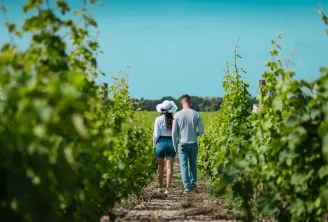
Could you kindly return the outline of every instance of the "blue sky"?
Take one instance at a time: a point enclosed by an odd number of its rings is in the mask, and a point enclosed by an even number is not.
[[[243,58],[239,63],[248,73],[243,77],[250,85],[250,91],[252,95],[256,95],[258,91],[258,81],[265,70],[265,62],[270,60],[269,51],[271,47],[270,43],[278,31],[283,32],[283,37],[280,42],[282,48],[281,59],[285,60],[290,54],[294,64],[293,69],[297,72],[296,78],[310,79],[319,76],[319,66],[327,66],[328,38],[325,34],[325,26],[316,11],[319,1],[309,0],[166,0],[101,0],[108,5],[100,8],[93,8],[92,11],[99,24],[100,34],[99,41],[104,54],[99,57],[99,65],[108,76],[98,78],[99,82],[111,82],[110,76],[117,71],[126,69],[126,65],[132,67],[127,70],[129,78],[130,92],[133,97],[140,98],[157,99],[163,96],[172,96],[177,97],[185,93],[200,96],[224,96],[222,82],[224,74],[225,62],[234,59],[232,50],[237,39],[240,38],[240,46],[239,53]],[[10,9],[9,18],[15,21],[21,21],[24,15],[20,12],[18,3],[24,0],[7,0]],[[328,11],[328,0],[321,0],[322,7]],[[6,35],[0,35],[0,44],[8,40]],[[78,5],[78,0],[70,0],[73,7]],[[0,26],[1,34],[4,28]]]

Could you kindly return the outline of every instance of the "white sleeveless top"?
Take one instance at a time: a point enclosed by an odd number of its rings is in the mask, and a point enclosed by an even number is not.
[[[172,136],[172,131],[166,129],[165,119],[165,115],[160,115],[162,116],[157,117],[155,121],[153,137],[154,147],[156,143],[160,136]]]

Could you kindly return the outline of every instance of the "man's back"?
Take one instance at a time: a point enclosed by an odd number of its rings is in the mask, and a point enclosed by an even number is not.
[[[201,117],[200,117],[199,113],[189,108],[185,108],[187,109],[183,109],[175,114],[174,117],[172,134],[174,142],[174,144],[177,144],[176,137],[179,141],[183,143],[197,143],[197,137],[204,133],[204,129]],[[197,130],[198,127],[198,132]]]
[[[173,145],[176,153],[179,153],[180,166],[182,179],[184,186],[184,193],[188,193],[197,187],[196,183],[197,179],[197,162],[198,148],[197,137],[204,133],[204,129],[201,117],[198,113],[190,108],[191,104],[191,97],[185,93],[181,98],[181,104],[183,109],[179,112],[175,114],[173,122],[172,131],[172,135]],[[190,175],[188,169],[190,165]]]

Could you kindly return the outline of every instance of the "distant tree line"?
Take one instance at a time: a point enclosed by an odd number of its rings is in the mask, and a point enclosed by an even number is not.
[[[220,109],[220,106],[223,100],[222,97],[205,97],[191,96],[192,104],[192,108],[197,111],[205,112],[210,111],[216,111]],[[156,106],[161,103],[165,100],[167,100],[174,101],[178,107],[179,111],[182,108],[180,103],[180,99],[171,97],[167,96],[169,97],[164,97],[158,100],[150,100],[142,98],[140,99],[132,99],[135,103],[135,109],[137,109],[145,111],[156,111]],[[252,98],[250,102],[250,108],[252,104],[257,103],[256,98]]]

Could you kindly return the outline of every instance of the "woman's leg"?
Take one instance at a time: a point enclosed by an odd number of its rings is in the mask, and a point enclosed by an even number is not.
[[[163,174],[164,162],[164,158],[158,158],[158,168],[157,172],[158,178],[159,187],[162,188],[163,180]]]
[[[167,170],[166,181],[166,188],[167,190],[170,186],[172,181],[173,171],[173,166],[174,158],[167,158],[166,166]]]
[[[156,156],[158,164],[157,173],[158,178],[159,188],[162,188],[163,180],[163,170],[164,166],[165,150],[165,142],[161,138],[157,141],[156,148]]]

